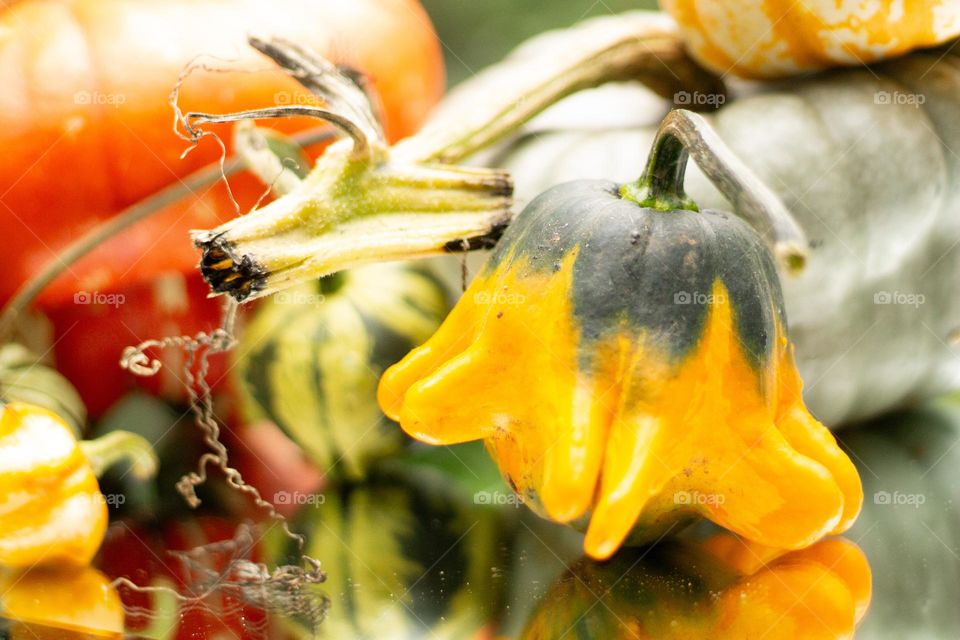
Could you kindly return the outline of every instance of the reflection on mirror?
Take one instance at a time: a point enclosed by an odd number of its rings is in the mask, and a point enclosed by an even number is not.
[[[652,547],[625,550],[604,564],[583,557],[555,581],[529,620],[522,636],[523,640],[546,640],[602,638],[611,640],[682,639],[738,640],[743,638],[836,640],[850,637],[868,607],[871,590],[871,574],[865,556],[856,545],[842,538],[826,539],[805,550],[784,553],[748,545],[729,534],[719,534],[703,542],[665,541]]]

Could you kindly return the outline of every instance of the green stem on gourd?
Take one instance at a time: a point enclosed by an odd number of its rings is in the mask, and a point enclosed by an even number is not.
[[[661,127],[653,143],[644,172],[636,182],[622,185],[620,191],[621,196],[636,203],[641,206],[661,211],[686,210],[699,211],[698,205],[684,192],[684,179],[688,156],[686,148],[678,137]]]
[[[155,475],[159,464],[157,455],[150,443],[141,436],[127,431],[113,431],[94,440],[85,440],[80,442],[79,446],[94,470],[95,475],[100,476],[113,465],[123,461],[128,461],[132,475],[141,480],[149,479]]]
[[[704,174],[730,202],[735,212],[749,223],[766,239],[778,261],[788,272],[795,273],[804,267],[808,246],[804,232],[783,203],[732,151],[703,117],[689,111],[677,109],[670,112],[663,120],[657,132],[643,175],[634,183],[629,183],[621,187],[621,195],[643,206],[665,211],[681,209],[698,210],[696,205],[682,190],[688,157],[693,159]]]

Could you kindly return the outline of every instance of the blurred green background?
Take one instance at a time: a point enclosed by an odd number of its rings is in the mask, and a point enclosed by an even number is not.
[[[605,15],[636,9],[657,9],[657,0],[550,0],[546,2],[525,0],[422,0],[432,18],[443,46],[447,66],[448,82],[451,86],[484,67],[500,59],[520,42],[547,29],[566,27],[590,16]]]

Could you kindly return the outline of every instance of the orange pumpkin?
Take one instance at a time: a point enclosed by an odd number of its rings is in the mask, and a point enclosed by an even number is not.
[[[440,50],[426,14],[415,0],[283,0],[268,3],[245,0],[26,0],[0,13],[0,148],[0,248],[6,260],[0,280],[0,304],[79,236],[125,209],[217,159],[221,150],[209,139],[183,159],[179,157],[188,144],[174,134],[168,97],[185,65],[202,53],[232,61],[199,60],[212,66],[260,70],[254,73],[195,72],[184,82],[180,103],[185,110],[225,112],[301,102],[310,99],[302,86],[246,44],[248,34],[286,37],[366,73],[380,102],[386,136],[396,140],[414,132],[443,91],[444,75]],[[99,414],[131,386],[145,384],[116,367],[122,348],[148,338],[212,330],[220,320],[220,303],[209,300],[194,267],[198,257],[187,230],[212,226],[237,215],[224,186],[219,184],[193,193],[99,246],[46,288],[38,302],[53,320],[56,363],[77,386],[92,415]],[[249,175],[231,177],[232,190],[244,211],[264,192],[264,185]],[[152,390],[182,396],[178,362],[168,358],[165,378],[144,383]],[[316,124],[301,118],[271,121],[270,126],[289,131]],[[230,144],[229,128],[213,126],[226,143]],[[223,377],[221,367],[210,379]]]
[[[385,131],[392,140],[412,134],[442,92],[444,81],[441,53],[428,19],[416,0],[280,0],[268,3],[244,0],[26,0],[0,14],[0,146],[5,150],[0,159],[0,249],[6,260],[0,283],[0,301],[9,297],[17,287],[81,233],[218,157],[218,147],[209,140],[181,161],[186,142],[174,135],[168,97],[183,67],[202,53],[231,61],[200,60],[215,66],[261,70],[255,73],[198,72],[184,83],[180,104],[187,110],[225,112],[304,101],[306,90],[246,44],[247,35],[278,36],[293,40],[367,74],[381,101]],[[93,252],[47,289],[42,299],[48,303],[70,300],[77,291],[107,291],[169,271],[185,272],[195,266],[197,257],[187,235],[188,229],[210,227],[237,214],[221,187],[199,191]],[[264,187],[250,178],[235,185],[243,205],[251,205]],[[302,119],[275,124],[286,131],[312,124]],[[229,129],[218,129],[227,142]]]

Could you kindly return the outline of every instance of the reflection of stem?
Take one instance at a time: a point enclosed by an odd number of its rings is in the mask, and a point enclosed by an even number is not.
[[[225,176],[229,177],[243,169],[243,163],[237,159],[230,159],[225,163],[223,174],[219,162],[210,164],[131,206],[95,227],[68,246],[32,278],[21,286],[0,312],[0,342],[6,341],[14,329],[19,316],[45,288],[79,260],[101,244],[139,222],[161,211],[192,193],[215,182]],[[294,136],[291,139],[306,148],[329,140],[334,134],[327,128],[308,131]]]
[[[126,460],[130,465],[131,472],[138,480],[145,480],[154,476],[159,463],[155,452],[150,443],[139,435],[125,431],[113,431],[94,440],[81,441],[79,445],[85,456],[93,468],[95,475],[99,476],[116,463]]]
[[[683,181],[688,155],[694,160],[702,171],[733,206],[735,212],[746,220],[766,238],[780,263],[790,272],[800,271],[804,264],[808,246],[804,232],[779,198],[740,160],[702,116],[683,110],[675,110],[670,112],[660,125],[650,153],[645,171],[637,182],[624,185],[621,190],[623,196],[643,206],[660,210],[683,209],[696,209],[696,205],[683,192]]]

